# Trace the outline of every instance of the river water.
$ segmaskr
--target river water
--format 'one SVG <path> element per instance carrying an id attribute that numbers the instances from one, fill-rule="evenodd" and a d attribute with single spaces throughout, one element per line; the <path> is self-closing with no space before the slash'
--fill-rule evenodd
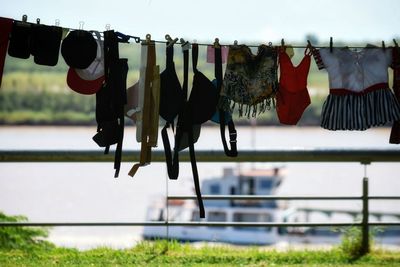
<path id="1" fill-rule="evenodd" d="M 180 163 L 180 178 L 176 181 L 168 181 L 165 163 L 154 163 L 141 169 L 133 179 L 127 175 L 132 163 L 123 162 L 119 179 L 113 178 L 113 164 L 109 163 L 0 163 L 0 210 L 10 215 L 25 215 L 33 222 L 127 222 L 144 221 L 147 207 L 151 201 L 158 197 L 177 194 L 191 194 L 193 188 L 190 163 Z M 281 195 L 333 195 L 342 196 L 349 195 L 360 196 L 362 180 L 365 174 L 369 179 L 370 195 L 400 195 L 400 163 L 373 163 L 365 168 L 360 163 L 276 163 L 250 164 L 242 163 L 240 168 L 280 166 L 285 170 L 285 178 L 277 193 Z M 351 131 L 329 131 L 316 127 L 238 127 L 238 149 L 255 149 L 253 150 L 288 148 L 377 148 L 400 149 L 400 146 L 388 144 L 390 128 L 376 128 L 361 132 Z M 95 127 L 10 127 L 2 126 L 0 130 L 0 150 L 36 150 L 65 149 L 69 150 L 90 149 L 102 151 L 91 139 L 95 132 Z M 59 245 L 84 249 L 98 246 L 129 247 L 141 240 L 142 227 L 54 227 L 50 233 L 49 240 Z M 361 202 L 339 201 L 293 201 L 281 203 L 281 206 L 291 207 L 361 209 Z M 198 150 L 218 150 L 222 148 L 218 127 L 204 127 L 199 140 L 195 145 Z M 222 175 L 223 168 L 239 166 L 235 163 L 197 163 L 201 180 Z M 400 213 L 399 201 L 380 201 L 370 202 L 370 210 Z M 124 149 L 135 150 L 140 148 L 135 141 L 135 127 L 126 127 Z M 349 220 L 349 218 L 334 216 L 332 220 Z M 324 220 L 316 215 L 315 220 Z M 161 141 L 157 149 L 162 149 Z"/>

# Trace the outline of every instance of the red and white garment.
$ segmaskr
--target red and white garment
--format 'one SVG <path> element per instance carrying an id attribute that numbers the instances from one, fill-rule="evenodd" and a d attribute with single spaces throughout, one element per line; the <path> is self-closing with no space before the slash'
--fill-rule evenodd
<path id="1" fill-rule="evenodd" d="M 390 48 L 383 49 L 376 47 L 367 46 L 359 51 L 354 51 L 347 48 L 333 48 L 331 53 L 330 48 L 313 49 L 313 53 L 319 69 L 325 68 L 328 71 L 330 92 L 322 108 L 321 121 L 321 127 L 331 130 L 365 130 L 371 127 L 382 125 L 388 122 L 395 121 L 400 119 L 400 106 L 388 84 L 388 68 L 391 64 L 392 58 L 392 52 Z"/>

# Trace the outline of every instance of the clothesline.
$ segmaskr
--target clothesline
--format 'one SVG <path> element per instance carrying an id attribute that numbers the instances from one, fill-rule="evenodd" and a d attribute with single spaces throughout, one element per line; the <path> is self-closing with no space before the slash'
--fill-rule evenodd
<path id="1" fill-rule="evenodd" d="M 313 47 L 318 49 L 323 48 L 348 48 L 352 49 L 377 48 L 374 46 L 333 46 L 333 37 L 330 37 L 330 42 L 329 46 L 324 46 L 312 45 Z M 215 38 L 215 42 L 213 44 L 209 43 L 197 43 L 197 41 L 192 42 L 200 46 L 209 46 L 217 44 L 221 46 L 228 46 L 237 44 L 237 41 L 235 39 L 234 44 L 220 44 L 218 38 Z M 121 34 L 129 38 L 125 41 L 128 43 L 130 38 L 134 39 L 136 43 L 146 42 L 149 39 L 143 39 L 139 37 L 128 34 Z M 164 44 L 168 44 L 173 39 L 169 39 L 164 41 L 162 40 L 151 40 L 152 42 L 157 43 Z M 182 45 L 189 43 L 184 41 L 186 40 L 181 39 L 177 41 L 178 37 L 174 41 L 175 44 Z M 290 45 L 290 47 L 295 48 L 307 48 L 308 44 L 306 45 Z M 27 15 L 23 15 L 21 23 L 27 23 Z M 80 21 L 80 30 L 83 30 L 83 26 L 84 22 Z M 246 46 L 255 48 L 259 47 L 259 45 L 246 45 Z M 77 30 L 73 28 L 67 28 L 61 27 L 70 31 Z M 394 38 L 393 43 L 397 48 L 398 44 Z M 105 28 L 110 31 L 110 25 L 108 23 Z M 382 48 L 385 49 L 385 43 L 386 42 L 382 41 Z M 283 38 L 280 45 L 282 46 L 284 45 L 284 40 Z M 40 24 L 40 20 L 39 18 L 36 20 L 37 24 Z M 56 21 L 56 26 L 59 26 L 59 20 Z M 269 42 L 268 45 L 273 46 L 272 42 Z M 146 35 L 151 36 L 150 33 Z M 165 37 L 169 36 L 167 33 Z M 307 42 L 311 42 L 308 39 Z"/>

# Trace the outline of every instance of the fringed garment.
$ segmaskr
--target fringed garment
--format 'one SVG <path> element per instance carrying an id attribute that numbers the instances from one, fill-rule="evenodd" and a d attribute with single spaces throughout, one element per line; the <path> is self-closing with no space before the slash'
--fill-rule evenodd
<path id="1" fill-rule="evenodd" d="M 239 116 L 255 117 L 258 114 L 264 112 L 272 106 L 275 106 L 274 98 L 278 87 L 277 72 L 277 52 L 275 47 L 263 45 L 259 45 L 257 55 L 253 55 L 249 47 L 242 45 L 237 46 L 231 46 L 229 49 L 228 60 L 218 107 L 226 111 L 232 112 L 238 105 Z"/>

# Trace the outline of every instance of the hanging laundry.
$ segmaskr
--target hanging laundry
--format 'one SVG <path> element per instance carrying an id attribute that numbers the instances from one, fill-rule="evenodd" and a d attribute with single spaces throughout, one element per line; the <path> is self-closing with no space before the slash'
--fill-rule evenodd
<path id="1" fill-rule="evenodd" d="M 304 52 L 304 56 L 299 65 L 295 67 L 285 49 L 281 48 L 279 52 L 280 77 L 279 82 L 279 89 L 276 96 L 277 103 L 276 104 L 276 109 L 279 120 L 281 123 L 289 125 L 296 125 L 300 119 L 305 109 L 309 106 L 311 102 L 307 87 L 307 81 L 311 60 L 311 51 L 308 47 Z"/>
<path id="2" fill-rule="evenodd" d="M 96 94 L 96 120 L 98 125 L 97 129 L 97 133 L 93 136 L 93 140 L 101 147 L 105 147 L 105 154 L 109 154 L 109 147 L 114 144 L 117 144 L 114 160 L 115 177 L 118 177 L 121 163 L 122 147 L 124 132 L 124 107 L 126 104 L 126 81 L 128 69 L 127 58 L 119 58 L 118 39 L 114 31 L 104 31 L 104 64 L 105 82 L 101 88 Z"/>
<path id="3" fill-rule="evenodd" d="M 183 106 L 179 112 L 178 120 L 176 129 L 175 140 L 174 153 L 172 158 L 171 149 L 167 133 L 164 127 L 162 134 L 169 178 L 172 179 L 177 179 L 179 174 L 179 151 L 184 149 L 180 144 L 187 138 L 189 148 L 190 158 L 197 200 L 199 208 L 200 218 L 205 218 L 205 212 L 201 194 L 199 179 L 194 147 L 195 139 L 195 130 L 198 129 L 196 136 L 200 134 L 200 128 L 201 124 L 209 120 L 215 112 L 216 108 L 218 95 L 212 82 L 202 73 L 197 69 L 198 55 L 198 44 L 192 44 L 192 63 L 194 75 L 192 88 L 189 99 L 187 101 L 188 89 L 188 76 L 189 54 L 189 49 L 183 45 L 184 65 L 183 100 Z"/>
<path id="4" fill-rule="evenodd" d="M 12 19 L 0 17 L 0 89 L 1 87 L 2 79 L 5 61 L 7 51 L 9 42 L 9 36 L 12 30 L 13 25 L 13 21 Z"/>
<path id="5" fill-rule="evenodd" d="M 177 76 L 173 59 L 174 55 L 174 48 L 172 44 L 167 43 L 166 52 L 166 68 L 160 75 L 160 115 L 166 122 L 161 132 L 163 142 L 168 174 L 170 179 L 177 179 L 179 175 L 179 151 L 189 147 L 189 142 L 188 133 L 186 132 L 181 133 L 179 138 L 176 137 L 177 132 L 174 126 L 176 118 L 184 112 L 184 107 L 187 98 L 188 82 L 188 62 L 189 60 L 188 47 L 183 47 L 184 63 L 183 70 L 184 68 L 184 75 L 183 88 L 181 85 Z M 174 155 L 172 158 L 172 152 L 167 130 L 170 127 L 175 130 L 174 135 L 175 144 L 174 145 Z M 196 143 L 200 135 L 201 126 L 197 124 L 198 125 L 193 125 L 193 142 Z"/>
<path id="6" fill-rule="evenodd" d="M 61 47 L 61 52 L 64 59 L 67 65 L 73 68 L 81 69 L 85 69 L 89 67 L 91 63 L 95 60 L 97 53 L 97 44 L 91 32 L 86 31 L 82 30 L 74 30 L 69 33 L 63 41 Z"/>
<path id="7" fill-rule="evenodd" d="M 393 70 L 393 88 L 397 101 L 400 102 L 400 49 L 396 44 L 396 46 L 392 48 L 392 62 L 391 67 Z M 400 121 L 396 120 L 393 124 L 391 131 L 390 138 L 389 142 L 393 144 L 400 144 Z"/>
<path id="8" fill-rule="evenodd" d="M 96 39 L 96 56 L 94 60 L 90 64 L 87 68 L 83 69 L 71 67 L 69 68 L 67 76 L 67 85 L 73 90 L 77 92 L 82 94 L 89 95 L 94 94 L 100 90 L 102 86 L 105 79 L 104 68 L 104 45 L 99 32 L 94 32 Z"/>
<path id="9" fill-rule="evenodd" d="M 326 129 L 333 130 L 365 130 L 373 126 L 377 126 L 400 119 L 400 106 L 394 95 L 388 85 L 388 68 L 391 63 L 391 49 L 385 49 L 368 46 L 359 51 L 353 51 L 347 48 L 333 48 L 331 53 L 329 48 L 313 49 L 313 53 L 320 70 L 324 68 L 328 71 L 330 92 L 322 108 L 321 121 L 321 126 Z"/>
<path id="10" fill-rule="evenodd" d="M 257 54 L 253 55 L 249 47 L 245 45 L 234 45 L 229 48 L 228 60 L 222 88 L 221 95 L 219 102 L 219 107 L 224 110 L 233 111 L 237 103 L 239 106 L 239 117 L 244 114 L 248 117 L 257 115 L 263 112 L 270 107 L 278 87 L 277 72 L 277 52 L 275 47 L 263 45 L 259 45 Z"/>
<path id="11" fill-rule="evenodd" d="M 36 64 L 50 66 L 56 66 L 58 62 L 59 55 L 63 29 L 57 26 L 50 26 L 39 24 L 35 24 L 32 26 L 31 47 L 31 53 L 34 57 L 34 61 Z"/>
<path id="12" fill-rule="evenodd" d="M 237 150 L 237 132 L 232 118 L 232 114 L 229 112 L 221 109 L 217 109 L 211 120 L 216 123 L 220 124 L 220 134 L 225 154 L 230 157 L 236 157 L 238 153 Z M 215 79 L 213 83 L 219 99 L 222 86 L 223 78 L 222 61 L 223 63 L 222 54 L 222 47 L 216 44 L 214 50 L 215 55 L 214 56 L 215 62 L 214 69 Z M 230 146 L 229 148 L 226 141 L 225 132 L 225 126 L 228 125 Z"/>
<path id="13" fill-rule="evenodd" d="M 30 57 L 31 51 L 30 43 L 32 31 L 32 24 L 27 22 L 13 21 L 12 29 L 9 42 L 8 53 L 9 56 L 23 59 L 27 59 Z"/>
<path id="14" fill-rule="evenodd" d="M 155 43 L 149 40 L 142 44 L 141 49 L 141 54 L 140 77 L 139 82 L 132 88 L 132 92 L 130 94 L 134 99 L 128 101 L 133 103 L 137 101 L 137 106 L 135 110 L 136 128 L 136 140 L 141 143 L 140 162 L 133 165 L 129 173 L 130 176 L 134 176 L 136 173 L 139 167 L 150 164 L 151 160 L 151 148 L 157 146 L 159 109 L 160 83 L 159 67 L 156 63 L 156 58 Z"/>

